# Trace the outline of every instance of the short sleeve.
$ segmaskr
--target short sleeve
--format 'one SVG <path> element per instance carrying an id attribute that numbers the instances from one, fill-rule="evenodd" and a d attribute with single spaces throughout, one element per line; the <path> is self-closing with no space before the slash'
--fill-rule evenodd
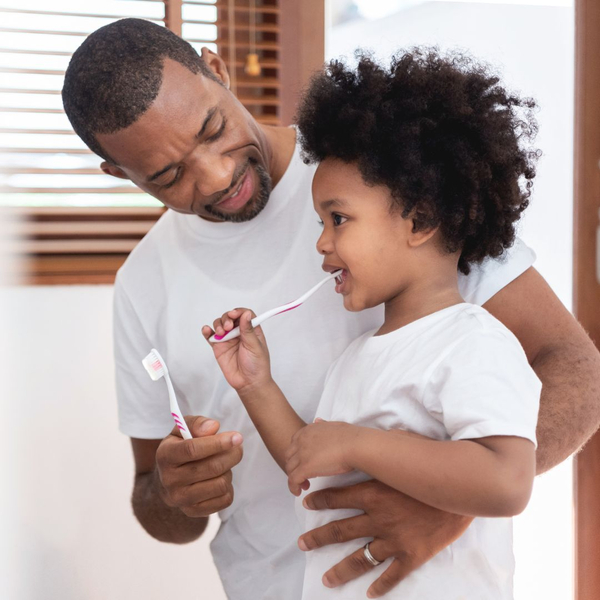
<path id="1" fill-rule="evenodd" d="M 466 302 L 482 306 L 498 292 L 522 274 L 534 264 L 536 257 L 535 252 L 524 243 L 520 238 L 516 238 L 515 243 L 500 257 L 496 259 L 487 259 L 480 265 L 473 266 L 468 276 L 459 273 L 459 291 Z"/>
<path id="2" fill-rule="evenodd" d="M 526 438 L 536 444 L 536 429 L 541 389 L 542 384 L 528 363 L 526 356 L 518 341 L 510 331 L 497 328 L 473 331 L 457 341 L 432 368 L 432 372 L 424 391 L 424 405 L 429 412 L 444 425 L 449 438 L 453 440 L 470 439 L 493 436 L 514 436 Z"/>
<path id="3" fill-rule="evenodd" d="M 162 381 L 153 382 L 142 365 L 142 359 L 152 350 L 152 344 L 145 332 L 133 305 L 117 275 L 113 305 L 113 331 L 116 387 L 118 406 L 119 428 L 121 432 L 131 437 L 145 439 L 161 439 L 171 431 L 173 423 L 170 414 L 166 388 Z"/>

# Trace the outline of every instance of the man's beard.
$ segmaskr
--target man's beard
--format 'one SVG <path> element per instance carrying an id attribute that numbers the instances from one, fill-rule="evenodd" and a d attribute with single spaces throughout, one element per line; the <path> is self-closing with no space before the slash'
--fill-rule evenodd
<path id="1" fill-rule="evenodd" d="M 250 221 L 260 214 L 267 204 L 272 190 L 272 184 L 270 176 L 266 170 L 253 158 L 248 158 L 248 166 L 254 167 L 258 180 L 258 187 L 255 194 L 239 212 L 233 213 L 228 213 L 219 211 L 218 206 L 206 205 L 205 210 L 214 217 L 222 221 L 238 223 Z"/>

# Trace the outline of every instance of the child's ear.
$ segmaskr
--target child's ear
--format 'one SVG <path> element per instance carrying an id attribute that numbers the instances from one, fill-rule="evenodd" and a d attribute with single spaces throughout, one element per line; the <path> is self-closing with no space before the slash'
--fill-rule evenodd
<path id="1" fill-rule="evenodd" d="M 415 248 L 421 246 L 435 235 L 439 228 L 439 226 L 432 227 L 423 224 L 427 222 L 431 222 L 431 216 L 423 213 L 415 211 L 409 218 L 412 224 L 411 230 L 408 236 L 408 240 L 409 246 Z"/>
<path id="2" fill-rule="evenodd" d="M 432 238 L 438 231 L 439 227 L 422 229 L 417 231 L 415 231 L 413 226 L 413 229 L 409 235 L 408 239 L 408 243 L 410 247 L 414 248 L 418 247 L 422 245 Z"/>

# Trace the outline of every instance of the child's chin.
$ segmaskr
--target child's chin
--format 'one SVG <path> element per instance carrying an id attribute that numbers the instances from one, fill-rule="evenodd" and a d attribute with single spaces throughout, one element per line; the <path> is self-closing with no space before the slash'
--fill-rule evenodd
<path id="1" fill-rule="evenodd" d="M 343 303 L 344 303 L 344 307 L 347 311 L 352 312 L 359 312 L 367 308 L 361 304 L 358 304 L 352 300 L 351 296 L 344 296 Z"/>

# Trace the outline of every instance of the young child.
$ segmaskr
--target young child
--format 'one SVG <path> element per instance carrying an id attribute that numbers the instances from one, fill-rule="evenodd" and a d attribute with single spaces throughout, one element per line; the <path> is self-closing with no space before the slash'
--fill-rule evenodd
<path id="1" fill-rule="evenodd" d="M 513 561 L 511 516 L 523 511 L 529 499 L 535 471 L 535 431 L 541 386 L 514 334 L 482 308 L 464 302 L 457 288 L 458 275 L 489 258 L 497 258 L 515 241 L 515 224 L 528 203 L 536 153 L 521 148 L 519 143 L 535 134 L 531 102 L 509 95 L 486 69 L 461 56 L 442 57 L 434 50 L 417 50 L 396 56 L 387 70 L 363 54 L 354 70 L 336 61 L 314 78 L 299 111 L 298 127 L 306 160 L 319 163 L 313 182 L 313 201 L 324 227 L 317 244 L 326 272 L 340 271 L 335 288 L 347 310 L 357 311 L 383 304 L 386 316 L 380 328 L 356 339 L 329 369 L 314 424 L 303 423 L 271 376 L 267 343 L 260 327 L 251 328 L 252 311 L 239 308 L 226 313 L 212 325 L 220 336 L 240 324 L 241 338 L 212 345 L 215 355 L 228 383 L 234 387 L 271 454 L 288 476 L 290 492 L 350 484 L 371 477 L 440 510 L 476 517 L 462 537 L 400 583 L 387 596 L 404 600 L 508 600 L 512 598 Z M 393 560 L 366 538 L 307 552 L 303 599 L 364 598 L 370 585 Z M 325 571 L 365 543 L 364 556 L 374 567 L 371 573 L 332 590 L 322 578 Z M 307 530 L 354 513 L 350 511 L 307 511 L 298 503 L 298 512 Z M 214 330 L 205 325 L 202 332 L 208 340 Z"/>

